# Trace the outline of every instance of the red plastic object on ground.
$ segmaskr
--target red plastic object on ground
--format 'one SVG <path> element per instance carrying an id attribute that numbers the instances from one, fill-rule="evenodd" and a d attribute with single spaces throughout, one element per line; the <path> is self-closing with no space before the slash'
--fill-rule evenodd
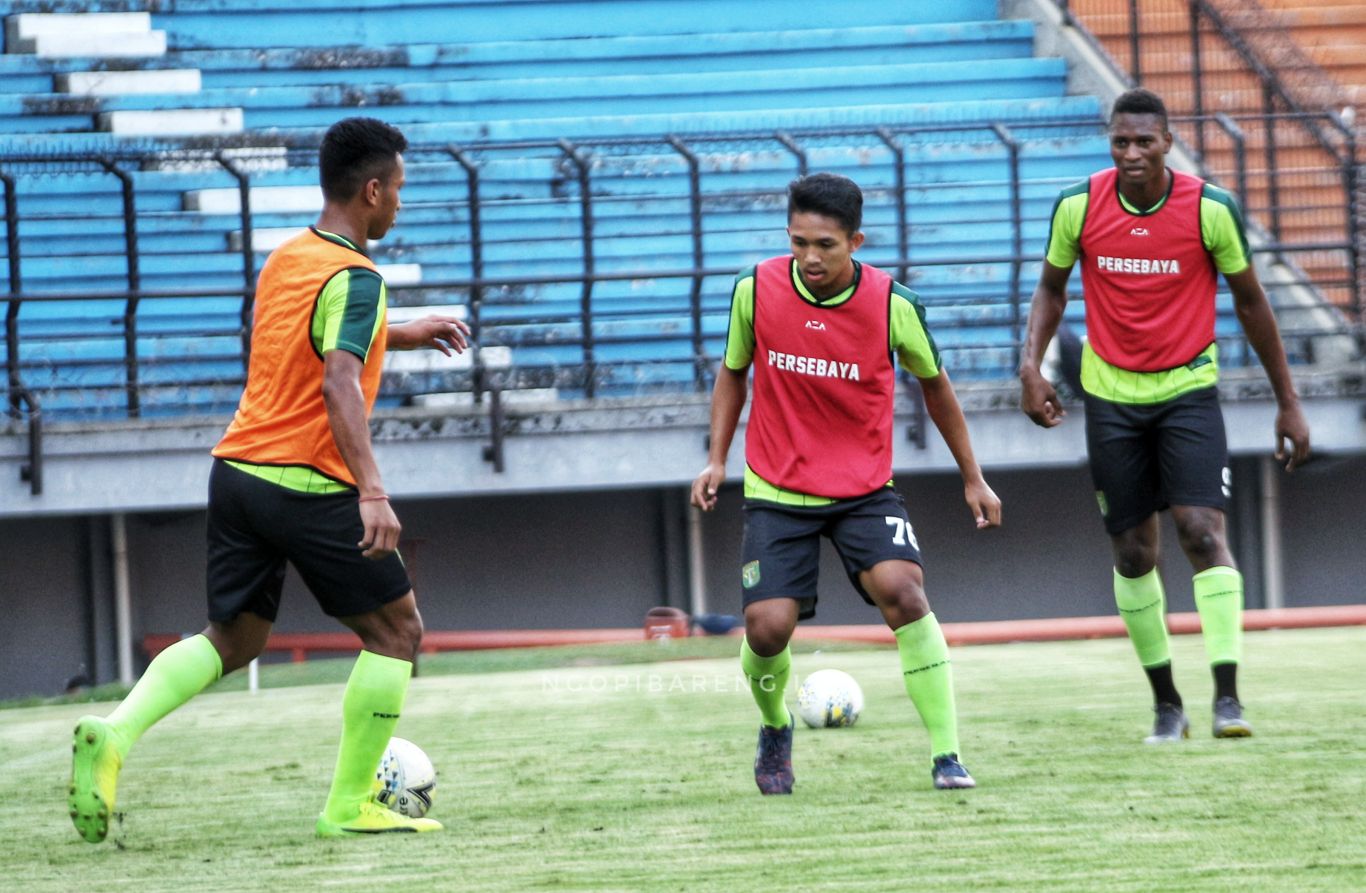
<path id="1" fill-rule="evenodd" d="M 690 636 L 691 627 L 689 615 L 680 609 L 671 607 L 653 607 L 646 613 L 644 631 L 646 640 L 663 640 Z"/>

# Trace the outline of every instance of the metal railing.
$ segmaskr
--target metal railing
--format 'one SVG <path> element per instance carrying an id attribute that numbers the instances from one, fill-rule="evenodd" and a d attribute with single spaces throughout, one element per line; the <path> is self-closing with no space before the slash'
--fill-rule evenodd
<path id="1" fill-rule="evenodd" d="M 863 128 L 646 137 L 629 139 L 412 146 L 408 161 L 453 160 L 462 178 L 427 206 L 466 226 L 459 266 L 469 272 L 392 288 L 394 305 L 463 302 L 476 339 L 470 367 L 458 371 L 388 376 L 398 395 L 452 390 L 483 394 L 521 387 L 557 387 L 592 397 L 652 388 L 641 369 L 686 366 L 686 373 L 659 386 L 660 390 L 704 392 L 719 354 L 706 320 L 724 322 L 735 265 L 707 256 L 708 227 L 728 211 L 761 209 L 779 223 L 786 181 L 809 167 L 813 156 L 827 146 L 858 147 L 869 171 L 865 219 L 878 214 L 884 239 L 859 255 L 909 283 L 936 267 L 1002 268 L 1004 280 L 968 289 L 950 302 L 924 295 L 947 350 L 969 370 L 976 362 L 991 378 L 1008 374 L 1017 362 L 1032 284 L 1024 280 L 1026 266 L 1040 260 L 1029 248 L 1046 229 L 1051 198 L 1035 199 L 1036 216 L 1026 216 L 1024 148 L 1043 139 L 1096 137 L 1103 132 L 1099 121 L 1074 119 L 910 128 Z M 256 259 L 251 187 L 257 178 L 241 158 L 206 149 L 197 156 L 221 166 L 238 190 L 241 263 L 232 283 L 208 288 L 147 287 L 148 258 L 157 259 L 140 227 L 137 179 L 128 173 L 165 160 L 165 153 L 0 157 L 5 204 L 8 293 L 4 294 L 9 412 L 29 419 L 35 487 L 41 487 L 41 399 L 51 419 L 62 395 L 90 387 L 122 398 L 109 414 L 134 420 L 166 410 L 165 394 L 217 388 L 218 412 L 229 412 L 247 368 Z M 126 288 L 56 292 L 36 289 L 24 277 L 22 226 L 28 221 L 52 223 L 52 216 L 25 217 L 16 182 L 75 168 L 115 179 Z M 555 204 L 576 214 L 580 261 L 553 273 L 518 275 L 490 272 L 488 212 L 501 199 L 490 196 L 483 175 L 496 156 L 527 157 L 557 158 L 563 177 L 550 185 Z M 598 246 L 611 238 L 601 223 L 629 174 L 605 175 L 612 163 L 650 151 L 670 152 L 679 163 L 686 190 L 645 196 L 687 201 L 686 225 L 670 234 L 683 236 L 689 246 L 684 264 L 645 257 L 607 267 Z M 999 208 L 977 219 L 966 209 L 960 223 L 1001 225 L 1009 234 L 996 249 L 948 255 L 917 232 L 915 192 L 968 186 L 996 189 Z M 916 148 L 947 143 L 973 144 L 994 165 L 988 178 L 968 184 L 914 182 L 908 156 Z M 739 146 L 768 147 L 790 165 L 773 169 L 762 187 L 708 188 L 707 158 Z M 1232 183 L 1242 192 L 1258 173 L 1246 133 L 1264 129 L 1262 118 L 1221 113 L 1190 120 L 1230 147 Z M 1276 300 L 1292 356 L 1312 361 L 1319 338 L 1342 336 L 1343 324 L 1324 325 L 1322 308 Z M 76 302 L 106 302 L 119 310 L 99 319 L 105 330 L 55 335 L 28 321 L 23 311 Z M 568 361 L 520 360 L 510 368 L 487 363 L 488 347 L 517 341 L 528 326 L 561 326 L 546 343 L 574 354 Z M 623 307 L 609 294 L 612 284 L 675 280 L 685 284 L 680 304 Z M 1328 251 L 1351 257 L 1355 270 L 1360 249 L 1355 228 L 1344 228 L 1335 238 L 1296 242 L 1274 239 L 1257 250 L 1284 256 Z M 121 343 L 120 357 L 86 357 L 76 349 L 60 359 L 26 360 L 25 346 L 112 339 Z M 687 322 L 683 328 L 617 339 L 599 332 L 598 323 L 650 320 L 678 312 Z M 685 343 L 686 359 L 609 359 L 610 348 L 623 341 L 639 344 Z M 38 385 L 34 373 L 59 369 L 107 370 L 118 367 L 117 383 Z M 514 297 L 547 286 L 578 287 L 574 306 L 544 306 Z M 186 357 L 156 346 L 217 338 L 218 348 Z M 184 323 L 150 325 L 154 308 L 174 300 Z M 1319 288 L 1347 288 L 1359 320 L 1359 282 L 1318 282 Z M 1050 194 L 1090 172 L 1079 170 L 1044 183 Z M 207 377 L 161 375 L 181 364 L 211 370 Z M 316 147 L 301 145 L 292 150 L 295 163 L 312 167 Z M 1349 159 L 1324 172 L 1347 189 Z M 1249 356 L 1245 342 L 1228 352 L 1230 363 Z M 774 224 L 771 255 L 783 251 L 782 236 Z M 195 411 L 187 399 L 179 412 Z"/>

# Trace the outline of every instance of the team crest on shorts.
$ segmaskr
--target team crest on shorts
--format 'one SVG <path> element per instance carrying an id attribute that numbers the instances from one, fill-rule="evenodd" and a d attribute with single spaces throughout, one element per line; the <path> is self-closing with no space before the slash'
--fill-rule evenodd
<path id="1" fill-rule="evenodd" d="M 1098 490 L 1096 493 L 1096 497 L 1102 516 L 1108 516 L 1108 501 L 1103 491 Z"/>
<path id="2" fill-rule="evenodd" d="M 742 568 L 742 584 L 745 589 L 750 589 L 757 585 L 760 581 L 760 564 L 758 560 L 745 563 Z"/>

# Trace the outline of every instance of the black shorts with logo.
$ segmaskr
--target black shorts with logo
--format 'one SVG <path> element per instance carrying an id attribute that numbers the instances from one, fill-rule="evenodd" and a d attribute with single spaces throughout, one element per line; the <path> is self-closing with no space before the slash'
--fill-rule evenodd
<path id="1" fill-rule="evenodd" d="M 357 545 L 364 533 L 355 491 L 311 495 L 282 487 L 215 459 L 209 482 L 207 586 L 210 621 L 226 623 L 246 611 L 273 622 L 278 614 L 286 561 L 292 564 L 327 615 L 341 617 L 371 612 L 405 595 L 412 587 L 401 559 L 396 553 L 379 560 L 366 559 Z"/>
<path id="2" fill-rule="evenodd" d="M 1122 404 L 1085 394 L 1087 447 L 1093 481 L 1107 531 L 1114 536 L 1138 525 L 1154 513 L 1174 505 L 1211 507 L 1226 511 L 1231 484 L 1225 428 L 1216 387 L 1207 387 L 1155 404 Z"/>
<path id="3" fill-rule="evenodd" d="M 870 605 L 873 600 L 858 582 L 858 574 L 885 560 L 907 560 L 924 565 L 901 496 L 888 486 L 866 496 L 815 507 L 797 507 L 761 500 L 746 500 L 741 576 L 743 604 L 779 597 L 795 599 L 799 605 L 799 619 L 807 619 L 815 615 L 821 536 L 829 537 L 838 552 L 852 585 Z"/>

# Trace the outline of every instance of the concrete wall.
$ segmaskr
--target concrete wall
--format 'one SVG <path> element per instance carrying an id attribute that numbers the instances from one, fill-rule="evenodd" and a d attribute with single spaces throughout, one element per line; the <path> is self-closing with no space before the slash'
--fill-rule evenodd
<path id="1" fill-rule="evenodd" d="M 397 506 L 425 620 L 430 629 L 549 628 L 638 625 L 652 605 L 688 606 L 685 553 L 686 519 L 682 487 L 401 500 Z M 946 621 L 1108 614 L 1112 609 L 1109 553 L 1084 466 L 987 471 L 990 482 L 1004 501 L 1005 527 L 988 533 L 974 530 L 955 475 L 943 473 L 898 476 L 927 564 L 927 588 L 936 613 Z M 115 677 L 108 517 L 40 517 L 0 520 L 0 697 L 61 692 L 69 678 L 83 672 L 105 682 Z M 1325 458 L 1281 479 L 1287 605 L 1355 603 L 1366 598 L 1366 562 L 1360 549 L 1360 506 L 1366 496 L 1366 457 Z M 127 521 L 135 643 L 146 633 L 193 632 L 203 627 L 204 512 L 130 514 Z M 742 517 L 738 487 L 728 486 L 717 512 L 703 519 L 708 610 L 724 613 L 739 612 L 738 559 Z M 1235 459 L 1235 504 L 1230 514 L 1234 547 L 1249 583 L 1248 606 L 1261 605 L 1257 459 Z M 879 616 L 848 587 L 834 549 L 825 546 L 818 623 L 875 623 Z M 277 628 L 292 631 L 335 629 L 292 574 Z M 1192 611 L 1190 576 L 1168 520 L 1164 520 L 1164 572 L 1171 610 Z"/>

